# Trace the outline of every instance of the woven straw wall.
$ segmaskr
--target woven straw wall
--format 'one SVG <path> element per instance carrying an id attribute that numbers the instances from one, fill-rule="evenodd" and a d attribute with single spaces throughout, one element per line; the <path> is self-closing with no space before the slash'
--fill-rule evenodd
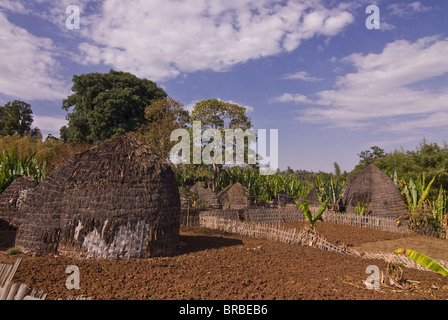
<path id="1" fill-rule="evenodd" d="M 30 191 L 37 186 L 37 182 L 31 178 L 23 176 L 12 182 L 10 186 L 0 195 L 0 219 L 7 221 L 11 225 L 17 228 L 21 222 L 21 218 L 18 213 L 18 209 L 25 200 Z"/>
<path id="2" fill-rule="evenodd" d="M 180 198 L 176 180 L 171 168 L 146 146 L 128 134 L 78 154 L 52 173 L 33 190 L 20 210 L 26 219 L 17 232 L 16 246 L 25 252 L 41 254 L 59 252 L 67 255 L 91 258 L 135 258 L 173 254 L 176 247 L 179 235 Z"/>

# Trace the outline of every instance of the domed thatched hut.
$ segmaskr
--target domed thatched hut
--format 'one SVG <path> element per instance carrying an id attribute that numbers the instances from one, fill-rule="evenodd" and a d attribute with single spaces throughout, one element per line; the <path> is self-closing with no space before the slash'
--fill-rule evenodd
<path id="1" fill-rule="evenodd" d="M 244 209 L 252 205 L 252 198 L 248 189 L 241 184 L 237 182 L 236 184 L 230 185 L 225 188 L 218 194 L 222 207 L 222 209 L 227 210 L 237 210 Z"/>
<path id="2" fill-rule="evenodd" d="M 11 225 L 15 227 L 19 225 L 21 220 L 17 213 L 17 212 L 21 205 L 26 199 L 28 193 L 38 185 L 38 182 L 33 179 L 26 176 L 22 176 L 13 181 L 9 187 L 5 189 L 3 193 L 0 196 L 0 219 L 7 221 Z"/>
<path id="3" fill-rule="evenodd" d="M 347 188 L 342 199 L 342 203 L 346 211 L 353 210 L 359 202 L 361 206 L 368 203 L 368 207 L 367 214 L 378 216 L 395 218 L 407 214 L 408 210 L 405 201 L 400 192 L 391 179 L 377 167 L 372 164 L 347 180 L 346 184 Z"/>
<path id="4" fill-rule="evenodd" d="M 314 187 L 306 194 L 307 202 L 308 202 L 310 206 L 315 206 L 319 207 L 321 204 L 317 191 L 315 187 Z"/>
<path id="5" fill-rule="evenodd" d="M 218 197 L 211 189 L 202 187 L 198 181 L 197 183 L 190 188 L 190 192 L 197 194 L 198 197 L 206 203 L 207 203 L 207 207 L 211 209 L 220 209 L 221 205 Z"/>
<path id="6" fill-rule="evenodd" d="M 42 254 L 57 252 L 72 256 L 92 258 L 137 258 L 173 254 L 178 241 L 179 231 L 180 198 L 176 179 L 169 165 L 136 138 L 130 135 L 125 135 L 75 155 L 66 163 L 54 171 L 49 176 L 30 192 L 19 210 L 24 217 L 24 221 L 19 227 L 16 239 L 16 246 L 23 252 Z"/>

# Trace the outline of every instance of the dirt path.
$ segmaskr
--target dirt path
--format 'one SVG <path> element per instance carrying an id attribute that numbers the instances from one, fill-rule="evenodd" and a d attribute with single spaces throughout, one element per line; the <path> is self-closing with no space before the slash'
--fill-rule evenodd
<path id="1" fill-rule="evenodd" d="M 387 264 L 382 260 L 371 260 L 304 247 L 239 236 L 201 228 L 182 228 L 181 238 L 183 245 L 174 257 L 128 260 L 79 260 L 51 256 L 35 257 L 20 255 L 23 259 L 14 280 L 20 283 L 26 283 L 35 289 L 48 293 L 47 299 L 65 298 L 70 295 L 75 296 L 83 295 L 98 299 L 152 299 L 157 300 L 180 299 L 222 299 L 226 300 L 239 299 L 280 299 L 285 300 L 320 299 L 448 299 L 448 279 L 433 272 L 405 269 L 404 275 L 405 279 L 417 281 L 413 290 L 401 292 L 383 286 L 379 291 L 366 289 L 364 282 L 368 276 L 365 269 L 370 265 L 377 265 L 381 270 L 385 270 Z M 77 265 L 80 270 L 80 280 L 81 288 L 77 290 L 68 290 L 64 284 L 68 276 L 64 271 L 68 265 Z M 362 236 L 353 231 L 351 236 L 354 244 L 369 243 L 361 241 Z M 0 255 L 0 262 L 13 262 L 17 257 Z M 341 228 L 339 239 L 344 240 L 347 235 L 345 228 Z M 380 240 L 389 237 L 385 235 Z M 321 229 L 326 227 L 322 224 Z"/>

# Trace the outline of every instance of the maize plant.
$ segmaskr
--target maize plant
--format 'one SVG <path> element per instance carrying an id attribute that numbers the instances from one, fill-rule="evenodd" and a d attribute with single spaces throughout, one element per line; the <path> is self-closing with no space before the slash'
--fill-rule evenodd
<path id="1" fill-rule="evenodd" d="M 15 156 L 13 149 L 8 154 L 4 149 L 0 159 L 0 193 L 2 193 L 13 181 L 21 176 L 27 176 L 34 179 L 38 182 L 42 181 L 45 177 L 46 173 L 45 169 L 46 165 L 45 161 L 43 162 L 42 167 L 40 167 L 34 153 L 31 157 L 26 157 L 23 159 L 19 156 Z"/>
<path id="2" fill-rule="evenodd" d="M 273 175 L 261 175 L 258 171 L 251 168 L 232 167 L 224 170 L 218 183 L 219 189 L 222 189 L 229 185 L 239 182 L 247 188 L 252 196 L 256 198 L 258 203 L 262 203 L 266 201 L 271 201 L 276 197 L 279 192 L 284 191 L 288 195 L 295 198 L 297 194 L 307 191 L 309 189 L 307 185 L 295 178 L 282 173 L 278 173 Z"/>

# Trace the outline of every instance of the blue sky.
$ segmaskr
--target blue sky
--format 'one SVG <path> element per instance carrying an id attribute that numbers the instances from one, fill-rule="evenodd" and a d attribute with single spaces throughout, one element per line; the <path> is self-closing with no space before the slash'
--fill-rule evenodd
<path id="1" fill-rule="evenodd" d="M 358 153 L 377 144 L 388 152 L 396 149 L 414 149 L 424 137 L 431 142 L 443 143 L 447 135 L 448 111 L 448 0 L 423 1 L 389 0 L 385 1 L 229 0 L 208 0 L 88 1 L 84 0 L 24 1 L 0 0 L 0 104 L 17 99 L 30 103 L 34 114 L 34 124 L 45 134 L 58 135 L 60 127 L 66 123 L 61 101 L 70 94 L 73 75 L 94 72 L 107 72 L 111 69 L 125 71 L 154 81 L 173 98 L 180 101 L 190 110 L 197 101 L 214 98 L 233 102 L 246 107 L 255 129 L 279 129 L 279 167 L 317 171 L 333 171 L 333 162 L 338 162 L 343 170 L 351 171 L 358 162 Z M 380 29 L 366 29 L 366 8 L 373 4 L 380 9 Z M 65 12 L 68 5 L 76 5 L 80 10 L 80 29 L 67 29 L 66 21 L 70 14 Z"/>

